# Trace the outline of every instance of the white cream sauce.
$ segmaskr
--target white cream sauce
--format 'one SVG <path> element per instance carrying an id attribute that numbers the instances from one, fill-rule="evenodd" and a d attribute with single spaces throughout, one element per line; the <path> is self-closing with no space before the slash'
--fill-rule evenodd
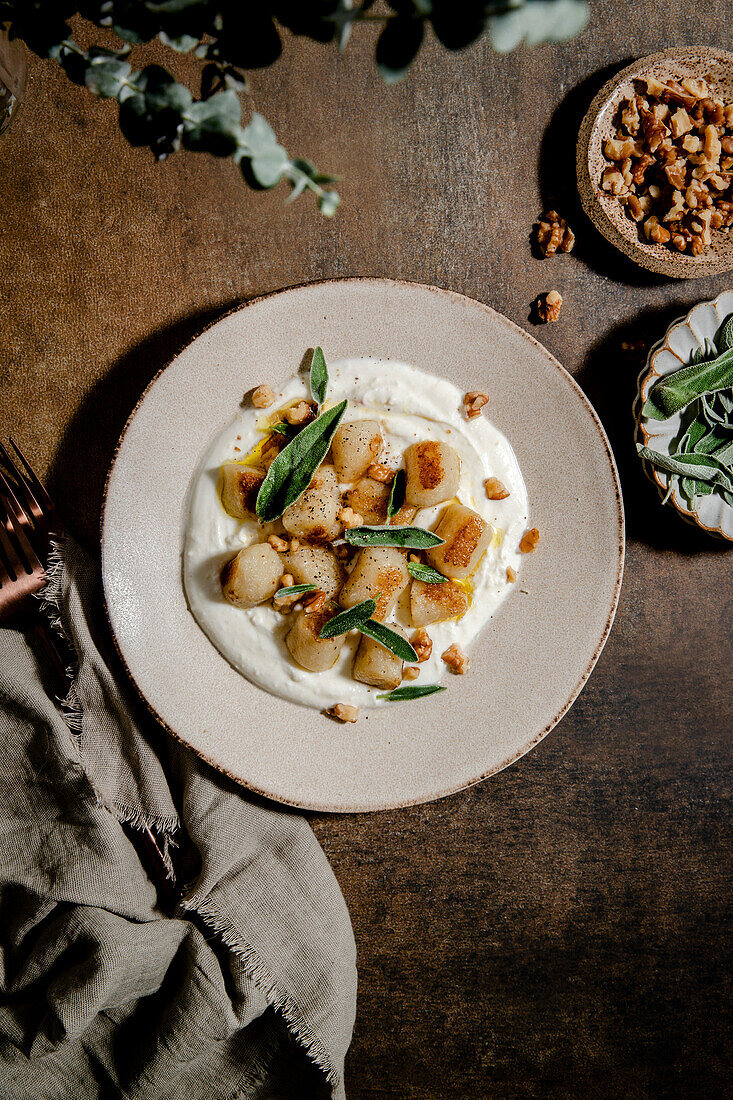
<path id="1" fill-rule="evenodd" d="M 506 581 L 507 566 L 519 571 L 518 545 L 528 523 L 527 493 L 516 458 L 508 440 L 483 416 L 467 421 L 463 415 L 462 392 L 449 381 L 396 362 L 364 358 L 330 364 L 327 406 L 349 398 L 344 420 L 378 419 L 386 446 L 380 459 L 396 465 L 405 449 L 417 440 L 432 439 L 449 443 L 462 459 L 458 501 L 478 512 L 496 530 L 493 542 L 470 579 L 473 590 L 470 608 L 460 620 L 433 624 L 427 628 L 433 642 L 432 657 L 420 665 L 419 685 L 437 683 L 447 674 L 441 655 L 453 642 L 465 649 L 515 585 Z M 198 471 L 192 490 L 184 550 L 184 581 L 189 607 L 202 629 L 226 659 L 252 682 L 276 695 L 311 707 L 326 708 L 340 702 L 364 706 L 390 705 L 376 698 L 380 690 L 354 681 L 350 673 L 359 635 L 349 634 L 338 663 L 330 670 L 315 674 L 296 666 L 283 641 L 294 617 L 277 613 L 269 603 L 245 610 L 230 605 L 222 596 L 219 580 L 222 565 L 242 547 L 263 539 L 262 527 L 253 519 L 242 524 L 224 512 L 217 490 L 220 466 L 226 461 L 241 460 L 263 436 L 261 428 L 276 408 L 309 395 L 307 374 L 291 380 L 277 395 L 271 410 L 243 409 L 213 442 Z M 509 497 L 500 501 L 487 500 L 483 481 L 491 476 L 499 478 L 509 490 Z M 419 511 L 413 523 L 431 528 L 445 505 Z M 407 592 L 400 602 L 394 618 L 411 633 Z"/>

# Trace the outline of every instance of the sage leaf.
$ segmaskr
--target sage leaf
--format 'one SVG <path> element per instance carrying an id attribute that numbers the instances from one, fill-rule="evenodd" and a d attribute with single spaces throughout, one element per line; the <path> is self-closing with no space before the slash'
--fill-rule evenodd
<path id="1" fill-rule="evenodd" d="M 347 407 L 348 401 L 344 400 L 304 427 L 279 453 L 270 466 L 258 494 L 256 505 L 257 517 L 264 523 L 280 518 L 285 510 L 302 496 L 310 484 L 312 477 L 328 451 L 332 438 Z"/>
<path id="2" fill-rule="evenodd" d="M 368 546 L 405 548 L 414 549 L 425 549 L 440 545 L 445 541 L 434 533 L 423 528 L 415 527 L 392 527 L 388 526 L 376 527 L 359 526 L 344 531 L 344 539 L 352 545 L 364 547 Z"/>
<path id="3" fill-rule="evenodd" d="M 436 583 L 444 583 L 449 579 L 433 568 L 420 563 L 412 562 L 408 562 L 408 573 L 414 578 L 425 583 L 433 584 Z"/>
<path id="4" fill-rule="evenodd" d="M 654 385 L 642 411 L 644 416 L 661 420 L 668 419 L 686 407 L 696 398 L 722 390 L 729 389 L 733 386 L 733 348 L 711 360 L 691 364 L 671 374 L 665 376 Z"/>
<path id="5" fill-rule="evenodd" d="M 377 699 L 385 699 L 389 701 L 406 701 L 421 698 L 446 690 L 445 686 L 432 684 L 434 685 L 417 685 L 397 688 L 390 692 L 377 695 Z"/>
<path id="6" fill-rule="evenodd" d="M 332 638 L 348 632 L 353 629 L 357 628 L 361 629 L 374 613 L 377 605 L 376 600 L 368 599 L 337 614 L 324 625 L 319 634 L 319 638 Z"/>
<path id="7" fill-rule="evenodd" d="M 640 457 L 649 461 L 659 469 L 672 473 L 719 485 L 728 490 L 733 490 L 733 474 L 727 472 L 722 465 L 711 455 L 692 453 L 686 453 L 672 457 L 662 454 L 644 446 L 637 444 L 637 449 Z"/>
<path id="8" fill-rule="evenodd" d="M 293 596 L 316 590 L 316 586 L 313 584 L 299 584 L 282 588 L 277 591 L 274 598 L 279 598 Z"/>
<path id="9" fill-rule="evenodd" d="M 329 377 L 325 357 L 320 346 L 314 350 L 311 364 L 310 373 L 310 387 L 312 396 L 320 406 L 324 403 Z"/>
<path id="10" fill-rule="evenodd" d="M 285 436 L 291 435 L 292 426 L 285 422 L 281 421 L 270 426 L 269 431 Z"/>
<path id="11" fill-rule="evenodd" d="M 360 631 L 386 648 L 403 661 L 418 662 L 418 656 L 412 645 L 398 633 L 381 623 L 370 618 L 359 626 Z"/>
<path id="12" fill-rule="evenodd" d="M 733 348 L 733 314 L 730 314 L 723 323 L 719 331 L 717 338 L 717 343 L 718 351 L 722 353 Z"/>
<path id="13" fill-rule="evenodd" d="M 391 487 L 387 508 L 387 514 L 389 518 L 394 517 L 400 511 L 403 506 L 405 501 L 406 483 L 406 471 L 403 469 L 399 469 L 394 476 Z"/>

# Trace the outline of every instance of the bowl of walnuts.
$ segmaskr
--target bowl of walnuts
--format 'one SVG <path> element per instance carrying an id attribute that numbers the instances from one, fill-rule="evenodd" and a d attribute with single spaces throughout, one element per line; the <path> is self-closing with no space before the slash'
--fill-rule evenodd
<path id="1" fill-rule="evenodd" d="M 578 185 L 583 208 L 599 231 L 616 247 L 638 264 L 654 272 L 674 278 L 696 278 L 733 269 L 733 54 L 710 47 L 673 48 L 641 59 L 618 73 L 595 97 L 580 127 L 577 149 Z"/>

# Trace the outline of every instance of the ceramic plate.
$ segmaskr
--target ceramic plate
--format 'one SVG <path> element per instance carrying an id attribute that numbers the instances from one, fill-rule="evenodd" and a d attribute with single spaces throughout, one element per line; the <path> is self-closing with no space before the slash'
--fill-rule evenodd
<path id="1" fill-rule="evenodd" d="M 672 445 L 680 430 L 680 414 L 665 421 L 654 420 L 643 416 L 641 410 L 653 386 L 660 377 L 675 372 L 692 361 L 694 354 L 714 340 L 722 324 L 733 311 L 733 292 L 726 291 L 711 301 L 700 302 L 686 315 L 673 322 L 662 339 L 650 349 L 645 366 L 639 375 L 637 394 L 634 404 L 634 414 L 637 426 L 636 438 L 638 442 L 660 453 L 670 455 Z M 696 498 L 696 507 L 692 510 L 676 484 L 666 501 L 687 521 L 714 535 L 733 541 L 733 509 L 717 494 Z M 656 468 L 650 462 L 643 462 L 644 471 L 656 485 L 663 500 L 667 498 L 669 474 Z"/>
<path id="2" fill-rule="evenodd" d="M 145 702 L 167 729 L 211 764 L 257 792 L 284 803 L 321 811 L 377 810 L 428 801 L 466 787 L 506 767 L 536 745 L 567 711 L 591 672 L 611 628 L 620 589 L 624 552 L 623 514 L 618 479 L 609 444 L 597 416 L 574 381 L 542 346 L 505 318 L 476 301 L 433 287 L 375 279 L 356 279 L 306 285 L 253 301 L 208 327 L 151 383 L 126 426 L 108 481 L 103 524 L 103 574 L 109 618 L 122 657 Z M 529 491 L 530 522 L 541 530 L 541 545 L 524 561 L 519 584 L 471 648 L 471 672 L 445 680 L 448 690 L 430 698 L 363 712 L 357 724 L 343 726 L 313 710 L 284 702 L 253 686 L 223 659 L 189 614 L 182 585 L 181 556 L 190 482 L 213 437 L 231 420 L 246 390 L 265 381 L 278 386 L 295 373 L 307 348 L 318 343 L 331 361 L 352 356 L 390 357 L 449 378 L 461 388 L 490 392 L 490 417 L 514 447 Z"/>

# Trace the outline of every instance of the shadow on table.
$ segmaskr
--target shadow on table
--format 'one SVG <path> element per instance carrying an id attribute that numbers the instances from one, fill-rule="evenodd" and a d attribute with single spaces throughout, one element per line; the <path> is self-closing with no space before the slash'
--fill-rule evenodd
<path id="1" fill-rule="evenodd" d="M 597 231 L 583 210 L 577 186 L 576 169 L 576 143 L 582 121 L 594 97 L 604 84 L 634 59 L 630 58 L 599 70 L 571 89 L 557 107 L 543 136 L 539 160 L 539 183 L 544 211 L 555 208 L 569 223 L 576 235 L 575 255 L 598 275 L 630 285 L 643 287 L 659 285 L 668 281 L 663 277 L 647 271 L 637 265 L 612 245 Z M 541 255 L 533 234 L 533 253 L 538 259 Z"/>
<path id="2" fill-rule="evenodd" d="M 592 345 L 576 378 L 596 409 L 609 437 L 618 468 L 624 500 L 628 539 L 642 542 L 656 550 L 671 550 L 684 554 L 703 552 L 724 552 L 731 549 L 731 543 L 707 534 L 695 526 L 685 523 L 674 509 L 662 505 L 656 488 L 644 473 L 635 446 L 632 406 L 636 393 L 638 375 L 645 363 L 649 346 L 664 334 L 670 323 L 690 308 L 681 300 L 663 307 L 642 308 L 633 319 L 615 326 Z"/>
<path id="3" fill-rule="evenodd" d="M 101 513 L 106 477 L 120 437 L 128 418 L 148 384 L 167 363 L 208 325 L 238 302 L 204 310 L 178 320 L 155 333 L 121 357 L 87 395 L 73 417 L 55 453 L 49 472 L 49 491 L 69 528 L 92 553 L 96 554 L 98 549 Z"/>

